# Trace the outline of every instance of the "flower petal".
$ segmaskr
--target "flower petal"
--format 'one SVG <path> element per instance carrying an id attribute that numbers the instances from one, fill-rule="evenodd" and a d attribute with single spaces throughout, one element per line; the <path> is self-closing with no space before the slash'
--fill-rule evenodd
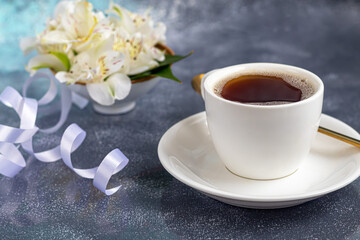
<path id="1" fill-rule="evenodd" d="M 90 67 L 92 68 L 96 68 L 97 64 L 97 57 L 94 52 L 91 49 L 80 53 L 76 56 L 74 58 L 74 62 L 71 69 L 72 70 L 76 72 L 80 72 Z"/>
<path id="2" fill-rule="evenodd" d="M 97 47 L 93 47 L 92 50 L 97 57 L 100 57 L 104 52 L 111 51 L 113 50 L 114 40 L 114 36 L 115 35 L 111 34 L 106 38 L 105 38 L 99 42 L 96 46 Z"/>
<path id="3" fill-rule="evenodd" d="M 58 58 L 51 54 L 41 54 L 43 55 L 38 55 L 34 57 L 31 59 L 30 60 L 27 67 L 29 71 L 41 69 L 39 68 L 49 68 L 57 72 L 60 71 L 66 71 L 66 67 L 64 65 Z"/>
<path id="4" fill-rule="evenodd" d="M 159 48 L 154 47 L 153 46 L 150 50 L 152 54 L 152 57 L 158 61 L 160 61 L 160 62 L 165 60 L 165 52 L 158 49 Z"/>
<path id="5" fill-rule="evenodd" d="M 146 71 L 150 69 L 150 67 L 148 66 L 139 66 L 139 67 L 132 69 L 129 73 L 129 75 L 135 75 Z"/>
<path id="6" fill-rule="evenodd" d="M 44 34 L 40 39 L 41 44 L 63 44 L 70 43 L 71 41 L 67 35 L 66 32 L 58 30 L 53 30 L 55 31 L 50 31 Z"/>
<path id="7" fill-rule="evenodd" d="M 120 100 L 123 99 L 128 96 L 129 93 L 131 89 L 131 81 L 129 77 L 127 75 L 119 73 L 118 73 L 111 75 L 107 80 L 106 82 L 109 86 L 115 98 L 116 99 Z"/>
<path id="8" fill-rule="evenodd" d="M 111 91 L 107 83 L 105 82 L 101 83 L 90 83 L 86 85 L 87 90 L 91 98 L 98 103 L 102 105 L 108 106 L 113 104 L 115 102 L 114 98 L 111 93 Z"/>
<path id="9" fill-rule="evenodd" d="M 75 8 L 74 15 L 73 15 L 76 19 L 74 28 L 75 28 L 78 35 L 78 36 L 83 37 L 87 37 L 93 27 L 96 23 L 96 21 L 92 12 L 93 7 L 91 3 L 86 1 L 78 1 L 80 2 L 75 2 Z"/>
<path id="10" fill-rule="evenodd" d="M 98 62 L 99 67 L 100 65 L 101 76 L 104 78 L 114 73 L 119 71 L 123 65 L 124 64 L 125 56 L 123 53 L 115 51 L 109 51 L 104 53 L 99 57 Z"/>
<path id="11" fill-rule="evenodd" d="M 136 27 L 130 15 L 130 12 L 125 9 L 121 7 L 117 4 L 115 4 L 112 2 L 111 1 L 110 6 L 108 12 L 117 14 L 121 19 L 121 24 L 128 32 L 132 34 L 136 31 Z"/>
<path id="12" fill-rule="evenodd" d="M 68 72 L 61 71 L 56 73 L 55 77 L 59 82 L 64 83 L 73 83 L 77 80 L 73 77 L 73 75 Z"/>
<path id="13" fill-rule="evenodd" d="M 107 19 L 103 19 L 95 25 L 94 29 L 91 33 L 85 40 L 74 45 L 74 49 L 78 52 L 86 51 L 87 50 L 92 49 L 96 49 L 96 51 L 102 50 L 100 51 L 108 50 L 112 50 L 113 42 L 113 38 L 112 23 Z"/>
<path id="14" fill-rule="evenodd" d="M 60 21 L 62 26 L 69 35 L 74 39 L 82 39 L 88 36 L 96 22 L 96 20 L 92 11 L 92 4 L 86 1 L 74 1 L 73 5 L 69 5 L 64 7 L 65 11 L 63 14 L 59 14 Z"/>
<path id="15" fill-rule="evenodd" d="M 166 35 L 165 37 L 166 29 L 166 25 L 164 23 L 160 22 L 158 22 L 154 30 L 154 36 L 153 36 L 156 40 L 157 43 L 161 43 L 165 44 L 166 40 Z"/>
<path id="16" fill-rule="evenodd" d="M 151 52 L 147 51 L 146 53 L 144 52 L 140 52 L 136 60 L 131 60 L 130 66 L 130 70 L 129 75 L 132 75 L 140 73 L 146 71 L 155 67 L 159 65 L 158 62 L 157 62 L 154 60 Z"/>
<path id="17" fill-rule="evenodd" d="M 59 16 L 64 14 L 68 11 L 73 11 L 73 10 L 75 6 L 73 1 L 60 1 L 56 6 L 54 12 L 54 18 L 60 17 Z"/>
<path id="18" fill-rule="evenodd" d="M 37 43 L 36 38 L 32 37 L 29 37 L 21 39 L 20 43 L 20 47 L 23 52 L 26 56 L 28 54 L 33 50 L 34 50 L 35 47 Z"/>

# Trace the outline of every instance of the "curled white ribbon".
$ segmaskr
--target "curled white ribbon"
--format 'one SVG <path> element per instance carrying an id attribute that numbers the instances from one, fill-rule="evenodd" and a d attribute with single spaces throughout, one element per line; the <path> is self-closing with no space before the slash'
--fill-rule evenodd
<path id="1" fill-rule="evenodd" d="M 70 111 L 73 102 L 82 109 L 86 106 L 87 100 L 80 96 L 72 92 L 65 86 L 61 84 L 61 104 L 59 108 L 61 112 L 58 122 L 52 127 L 45 129 L 39 129 L 36 124 L 37 113 L 42 110 L 37 108 L 46 105 L 52 102 L 55 98 L 57 94 L 56 80 L 53 75 L 38 72 L 25 82 L 22 97 L 13 87 L 6 87 L 4 91 L 0 94 L 0 102 L 9 107 L 14 109 L 20 119 L 20 127 L 18 128 L 0 124 L 0 174 L 10 177 L 14 176 L 23 169 L 26 165 L 24 158 L 18 149 L 20 145 L 26 151 L 42 162 L 54 162 L 62 159 L 66 165 L 81 177 L 86 178 L 93 179 L 94 186 L 107 195 L 112 195 L 121 187 L 119 186 L 109 189 L 106 188 L 111 176 L 122 170 L 128 164 L 128 158 L 118 149 L 112 150 L 102 161 L 98 167 L 86 169 L 81 169 L 73 167 L 71 157 L 71 153 L 75 151 L 82 143 L 86 136 L 86 132 L 74 123 L 67 127 L 63 135 L 59 145 L 51 149 L 40 152 L 34 152 L 32 140 L 34 135 L 38 132 L 42 132 L 48 134 L 57 131 L 65 122 Z M 38 100 L 26 97 L 27 90 L 33 81 L 40 78 L 46 78 L 50 80 L 50 84 L 49 88 L 42 98 Z M 47 112 L 46 108 L 43 112 Z M 14 144 L 21 144 L 17 146 Z"/>

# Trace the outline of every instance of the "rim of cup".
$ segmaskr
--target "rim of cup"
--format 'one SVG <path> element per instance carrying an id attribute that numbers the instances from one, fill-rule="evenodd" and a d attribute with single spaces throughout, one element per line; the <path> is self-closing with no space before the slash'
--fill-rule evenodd
<path id="1" fill-rule="evenodd" d="M 324 91 L 324 85 L 321 79 L 315 74 L 307 70 L 302 68 L 284 64 L 261 62 L 257 62 L 253 63 L 247 63 L 235 65 L 219 69 L 214 70 L 208 74 L 204 76 L 203 81 L 203 88 L 211 95 L 224 103 L 229 104 L 250 108 L 268 109 L 281 108 L 286 108 L 298 106 L 306 104 L 313 101 L 322 95 Z M 259 105 L 243 103 L 235 101 L 231 101 L 223 98 L 215 94 L 213 87 L 209 86 L 210 83 L 217 82 L 221 79 L 229 77 L 229 81 L 230 80 L 237 77 L 243 75 L 240 73 L 250 69 L 256 73 L 256 68 L 259 68 L 259 71 L 269 70 L 282 72 L 286 72 L 288 74 L 295 73 L 298 75 L 306 75 L 305 78 L 309 79 L 314 88 L 316 92 L 308 98 L 295 102 L 285 104 L 267 105 Z"/>

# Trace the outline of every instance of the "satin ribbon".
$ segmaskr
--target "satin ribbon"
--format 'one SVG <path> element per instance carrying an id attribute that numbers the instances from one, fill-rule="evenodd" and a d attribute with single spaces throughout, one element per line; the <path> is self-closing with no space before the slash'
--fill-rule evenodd
<path id="1" fill-rule="evenodd" d="M 9 177 L 13 177 L 23 169 L 26 165 L 24 158 L 18 148 L 20 147 L 40 161 L 45 162 L 54 162 L 62 159 L 65 164 L 78 175 L 84 178 L 93 179 L 93 185 L 103 192 L 107 195 L 112 195 L 121 187 L 119 186 L 109 189 L 106 188 L 111 176 L 122 170 L 128 164 L 128 159 L 119 149 L 115 149 L 108 153 L 98 167 L 83 169 L 75 168 L 72 164 L 71 153 L 75 151 L 82 143 L 86 136 L 86 132 L 74 123 L 67 127 L 62 136 L 60 144 L 53 148 L 39 152 L 33 151 L 33 136 L 38 132 L 49 134 L 55 132 L 65 123 L 73 103 L 82 109 L 87 105 L 88 100 L 71 91 L 65 86 L 61 84 L 60 91 L 61 100 L 60 104 L 56 110 L 60 111 L 60 117 L 57 123 L 52 127 L 45 129 L 41 129 L 36 126 L 37 113 L 41 112 L 47 114 L 50 110 L 42 107 L 50 103 L 55 100 L 57 93 L 56 79 L 52 74 L 48 74 L 37 72 L 35 75 L 27 79 L 23 87 L 22 96 L 12 87 L 6 87 L 0 95 L 0 102 L 9 107 L 14 109 L 20 119 L 20 125 L 18 128 L 0 124 L 0 173 Z M 26 97 L 28 89 L 32 82 L 41 78 L 49 79 L 50 85 L 46 93 L 38 100 Z"/>

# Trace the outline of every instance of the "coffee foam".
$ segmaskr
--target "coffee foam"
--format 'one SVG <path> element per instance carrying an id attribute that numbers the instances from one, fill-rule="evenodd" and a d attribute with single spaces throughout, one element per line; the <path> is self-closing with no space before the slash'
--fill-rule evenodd
<path id="1" fill-rule="evenodd" d="M 222 97 L 221 94 L 223 88 L 226 83 L 231 80 L 245 75 L 259 75 L 275 77 L 281 78 L 292 86 L 297 88 L 301 90 L 302 94 L 300 101 L 308 98 L 315 93 L 315 88 L 309 80 L 304 77 L 292 72 L 290 73 L 283 72 L 277 71 L 267 71 L 251 70 L 247 70 L 240 73 L 236 73 L 223 79 L 222 79 L 215 83 L 213 90 L 217 96 Z M 263 105 L 277 105 L 291 103 L 289 102 L 275 101 L 273 102 L 246 103 L 246 104 Z"/>

